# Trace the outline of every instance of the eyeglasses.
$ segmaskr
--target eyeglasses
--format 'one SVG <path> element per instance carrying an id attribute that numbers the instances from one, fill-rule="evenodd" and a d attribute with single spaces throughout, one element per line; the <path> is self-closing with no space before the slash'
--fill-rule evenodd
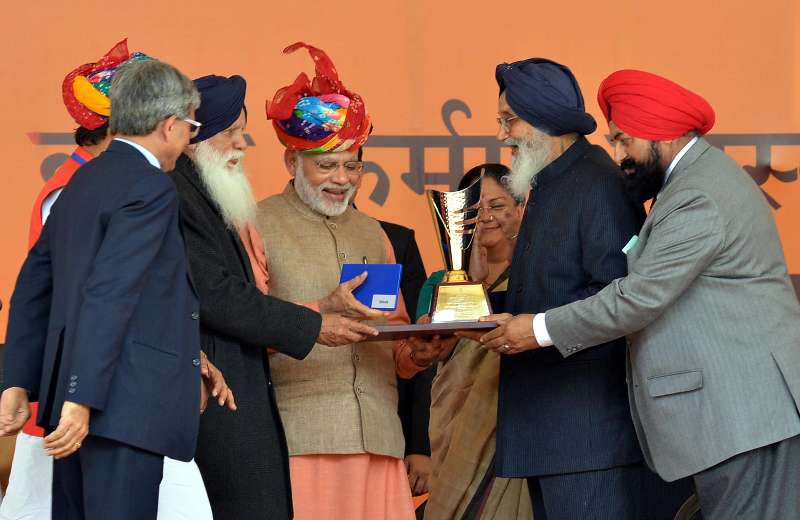
<path id="1" fill-rule="evenodd" d="M 333 161 L 324 160 L 322 161 L 314 161 L 317 168 L 321 173 L 327 174 L 331 174 L 337 171 L 341 166 L 347 175 L 362 175 L 364 168 L 364 162 L 360 161 L 349 161 L 344 163 L 340 163 Z"/>
<path id="2" fill-rule="evenodd" d="M 497 117 L 496 119 L 498 124 L 504 132 L 510 132 L 512 125 L 509 123 L 520 118 L 518 116 L 511 116 L 507 117 Z"/>
<path id="3" fill-rule="evenodd" d="M 189 124 L 191 128 L 190 129 L 190 135 L 192 139 L 197 136 L 202 126 L 202 123 L 196 121 L 188 118 L 183 118 L 176 115 L 177 118 Z"/>

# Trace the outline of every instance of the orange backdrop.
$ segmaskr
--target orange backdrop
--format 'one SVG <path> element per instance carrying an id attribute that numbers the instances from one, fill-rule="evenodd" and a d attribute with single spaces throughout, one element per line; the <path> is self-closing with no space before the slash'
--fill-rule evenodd
<path id="1" fill-rule="evenodd" d="M 264 115 L 264 100 L 303 70 L 311 71 L 310 60 L 304 52 L 285 57 L 279 52 L 286 45 L 300 39 L 324 48 L 333 58 L 346 85 L 363 94 L 376 127 L 364 158 L 373 163 L 358 199 L 359 208 L 373 216 L 415 227 L 428 271 L 442 267 L 427 206 L 419 192 L 423 186 L 449 182 L 494 150 L 497 87 L 493 78 L 495 64 L 535 56 L 547 57 L 571 66 L 581 85 L 590 111 L 601 124 L 590 140 L 604 145 L 605 125 L 595 100 L 597 86 L 606 75 L 619 68 L 640 68 L 662 74 L 704 95 L 717 110 L 713 139 L 749 169 L 771 199 L 792 273 L 800 273 L 800 234 L 793 226 L 800 215 L 800 185 L 797 181 L 800 145 L 800 3 L 795 0 L 674 1 L 667 4 L 629 0 L 602 2 L 404 0 L 279 2 L 246 0 L 235 2 L 200 0 L 192 3 L 143 0 L 133 3 L 50 0 L 15 4 L 0 32 L 0 95 L 5 123 L 0 128 L 4 165 L 0 185 L 1 230 L 0 297 L 6 305 L 25 252 L 31 206 L 46 175 L 72 146 L 65 144 L 36 144 L 31 133 L 44 133 L 44 141 L 61 142 L 74 127 L 60 100 L 62 76 L 79 64 L 95 60 L 125 35 L 131 47 L 173 64 L 192 77 L 208 74 L 241 74 L 248 80 L 249 132 L 255 144 L 245 161 L 259 198 L 278 192 L 289 178 L 281 162 L 281 150 Z M 7 305 L 0 313 L 0 343 L 5 336 Z"/>

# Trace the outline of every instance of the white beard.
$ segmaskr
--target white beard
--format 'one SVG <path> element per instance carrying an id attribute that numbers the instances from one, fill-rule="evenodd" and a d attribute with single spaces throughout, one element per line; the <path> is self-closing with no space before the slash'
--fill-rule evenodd
<path id="1" fill-rule="evenodd" d="M 251 224 L 255 221 L 256 211 L 256 203 L 251 186 L 243 168 L 242 160 L 245 155 L 243 151 L 233 150 L 224 154 L 220 153 L 204 140 L 196 145 L 194 151 L 192 159 L 197 169 L 199 176 L 219 210 L 226 225 L 234 231 L 239 231 L 247 224 Z M 236 159 L 240 161 L 232 168 L 227 164 L 230 159 Z"/>
<path id="2" fill-rule="evenodd" d="M 343 185 L 325 182 L 316 187 L 311 185 L 305 177 L 303 167 L 302 158 L 298 155 L 295 169 L 294 186 L 297 193 L 301 200 L 316 212 L 329 217 L 338 216 L 344 213 L 350 204 L 356 192 L 356 187 L 350 183 Z M 323 189 L 346 189 L 345 199 L 340 202 L 330 201 L 323 193 Z"/>
<path id="3" fill-rule="evenodd" d="M 552 145 L 542 136 L 533 135 L 528 139 L 519 140 L 510 138 L 505 140 L 505 144 L 517 146 L 517 152 L 512 158 L 511 172 L 506 176 L 508 188 L 515 197 L 523 199 L 527 196 L 532 186 L 535 182 L 536 175 L 551 162 Z"/>

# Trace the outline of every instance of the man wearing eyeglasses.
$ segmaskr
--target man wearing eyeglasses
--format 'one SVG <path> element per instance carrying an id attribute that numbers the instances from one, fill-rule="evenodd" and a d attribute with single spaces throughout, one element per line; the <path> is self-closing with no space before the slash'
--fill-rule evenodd
<path id="1" fill-rule="evenodd" d="M 170 169 L 191 136 L 191 118 L 200 100 L 191 82 L 171 65 L 151 60 L 142 60 L 122 65 L 111 80 L 109 130 L 116 136 L 104 153 L 82 166 L 52 207 L 51 216 L 23 266 L 13 295 L 6 349 L 5 390 L 0 401 L 0 434 L 9 434 L 27 415 L 28 396 L 41 401 L 37 421 L 47 432 L 44 447 L 54 459 L 52 518 L 121 519 L 156 519 L 165 456 L 188 462 L 194 456 L 201 395 L 201 366 L 196 297 L 189 280 L 183 242 L 179 231 L 177 193 L 162 171 Z M 223 402 L 230 397 L 228 389 L 222 389 Z"/>
<path id="2" fill-rule="evenodd" d="M 624 249 L 628 240 L 637 233 L 644 219 L 643 206 L 627 196 L 621 172 L 606 152 L 584 138 L 596 129 L 596 121 L 585 111 L 583 97 L 575 77 L 567 67 L 546 59 L 536 58 L 496 66 L 496 79 L 500 89 L 498 108 L 499 139 L 512 147 L 512 171 L 507 180 L 515 196 L 529 196 L 513 257 L 505 310 L 511 313 L 538 312 L 590 296 L 627 271 Z M 689 493 L 688 482 L 674 484 L 672 489 L 646 468 L 631 419 L 625 382 L 625 339 L 621 338 L 565 360 L 554 348 L 518 354 L 507 344 L 496 350 L 501 357 L 496 460 L 498 476 L 527 478 L 536 520 L 623 519 L 671 519 Z"/>
<path id="3" fill-rule="evenodd" d="M 270 358 L 275 390 L 287 438 L 295 514 L 297 520 L 329 518 L 366 519 L 414 519 L 410 487 L 403 462 L 404 439 L 399 416 L 396 376 L 409 377 L 424 368 L 416 363 L 407 344 L 400 342 L 374 342 L 354 341 L 345 348 L 330 350 L 316 346 L 302 362 L 277 353 Z M 329 57 L 321 50 L 299 42 L 287 48 L 285 52 L 306 48 L 314 60 L 317 74 L 312 83 L 304 73 L 269 101 L 267 112 L 280 141 L 285 145 L 284 164 L 292 180 L 281 193 L 258 203 L 257 227 L 264 240 L 270 275 L 270 293 L 297 303 L 316 299 L 336 288 L 343 263 L 395 263 L 392 247 L 378 222 L 350 206 L 360 182 L 364 166 L 357 156 L 372 127 L 361 96 L 344 87 Z M 389 316 L 389 322 L 409 322 L 400 294 L 398 310 Z"/>
<path id="4" fill-rule="evenodd" d="M 122 40 L 97 61 L 81 65 L 66 75 L 63 82 L 63 100 L 68 112 L 78 125 L 73 135 L 78 147 L 43 186 L 33 208 L 30 225 L 29 249 L 35 245 L 56 201 L 79 168 L 106 150 L 112 140 L 108 122 L 110 111 L 108 96 L 111 81 L 118 68 L 125 64 L 151 58 L 140 52 L 129 53 L 126 40 Z M 7 494 L 0 507 L 0 520 L 42 520 L 51 518 L 53 460 L 44 449 L 44 430 L 36 426 L 37 403 L 31 403 L 31 417 L 18 436 Z M 177 515 L 190 516 L 199 520 L 212 517 L 202 478 L 194 461 L 186 463 L 165 457 L 163 477 L 159 489 L 159 519 L 169 519 Z M 210 380 L 220 372 L 203 357 L 203 366 L 209 368 L 207 380 L 212 387 L 220 382 Z"/>

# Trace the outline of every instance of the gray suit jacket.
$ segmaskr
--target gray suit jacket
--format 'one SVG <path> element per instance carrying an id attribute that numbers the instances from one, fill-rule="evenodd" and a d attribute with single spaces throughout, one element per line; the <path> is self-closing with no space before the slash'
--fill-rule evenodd
<path id="1" fill-rule="evenodd" d="M 546 312 L 546 325 L 555 345 L 565 357 L 620 336 L 628 335 L 628 387 L 632 414 L 643 452 L 651 466 L 667 481 L 695 474 L 735 455 L 800 434 L 800 307 L 790 282 L 777 230 L 768 206 L 753 180 L 730 158 L 701 139 L 690 148 L 676 166 L 643 225 L 638 241 L 628 255 L 629 275 L 614 281 L 595 296 Z"/>

